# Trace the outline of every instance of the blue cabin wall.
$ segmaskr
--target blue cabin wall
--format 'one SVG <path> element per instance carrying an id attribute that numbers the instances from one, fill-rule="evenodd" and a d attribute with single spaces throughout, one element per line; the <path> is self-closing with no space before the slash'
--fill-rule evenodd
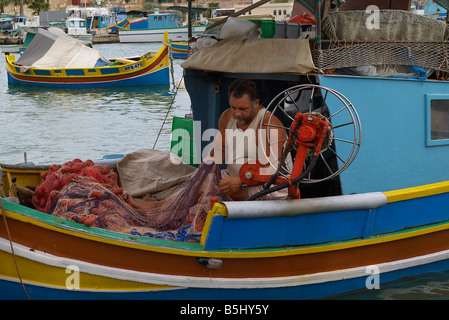
<path id="1" fill-rule="evenodd" d="M 134 30 L 145 29 L 153 29 L 170 28 L 174 28 L 180 26 L 180 19 L 178 14 L 151 14 L 143 20 L 137 23 L 135 22 L 130 25 L 130 29 Z"/>
<path id="2" fill-rule="evenodd" d="M 194 119 L 201 121 L 201 135 L 206 129 L 218 127 L 218 120 L 222 112 L 229 107 L 227 89 L 230 83 L 236 78 L 250 78 L 255 80 L 259 88 L 261 105 L 267 106 L 274 96 L 283 90 L 295 85 L 314 82 L 338 91 L 351 101 L 360 116 L 362 132 L 361 145 L 358 155 L 349 167 L 339 176 L 340 194 L 362 193 L 400 189 L 449 180 L 449 163 L 447 159 L 449 152 L 449 139 L 429 143 L 428 136 L 431 125 L 427 124 L 429 117 L 429 101 L 433 99 L 449 99 L 449 83 L 443 81 L 419 80 L 330 75 L 302 77 L 298 76 L 232 74 L 184 70 L 185 84 L 191 99 Z M 314 191 L 310 197 L 339 194 L 334 186 L 329 186 L 323 195 Z M 325 101 L 332 114 L 343 105 L 334 103 L 331 96 Z M 335 141 L 337 153 L 347 148 L 348 144 Z M 200 150 L 211 142 L 203 141 Z"/>
<path id="3" fill-rule="evenodd" d="M 177 14 L 155 14 L 153 15 L 149 15 L 148 18 L 148 29 L 163 28 L 172 28 L 180 26 L 177 23 L 178 19 L 179 19 Z"/>
<path id="4" fill-rule="evenodd" d="M 362 125 L 362 137 L 360 150 L 356 158 L 350 167 L 340 175 L 341 182 L 344 194 L 394 190 L 449 180 L 449 140 L 442 140 L 430 146 L 427 140 L 430 123 L 426 124 L 429 117 L 429 100 L 434 99 L 449 99 L 449 82 L 425 80 L 424 81 L 400 79 L 326 75 L 320 77 L 320 84 L 338 91 L 347 97 L 355 107 L 360 117 Z M 337 153 L 345 144 L 336 141 Z M 330 99 L 328 105 L 331 112 L 336 112 Z"/>

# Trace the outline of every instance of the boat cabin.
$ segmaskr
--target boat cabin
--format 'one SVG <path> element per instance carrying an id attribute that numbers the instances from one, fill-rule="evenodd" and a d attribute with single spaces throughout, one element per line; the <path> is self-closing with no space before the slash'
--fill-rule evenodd
<path id="1" fill-rule="evenodd" d="M 391 28 L 368 29 L 365 24 L 371 17 L 372 12 L 343 10 L 327 13 L 320 26 L 324 39 L 309 40 L 279 39 L 225 39 L 192 55 L 183 63 L 186 88 L 190 94 L 194 119 L 201 122 L 201 135 L 209 128 L 217 128 L 219 116 L 229 107 L 226 87 L 236 78 L 251 78 L 258 84 L 261 103 L 267 108 L 280 93 L 288 94 L 288 89 L 297 86 L 311 86 L 300 92 L 300 96 L 284 100 L 276 112 L 279 119 L 288 120 L 288 110 L 292 105 L 301 110 L 321 110 L 330 116 L 335 135 L 331 145 L 321 156 L 311 175 L 311 180 L 315 180 L 348 164 L 338 152 L 357 152 L 353 162 L 339 175 L 318 183 L 300 183 L 302 195 L 309 197 L 393 190 L 449 180 L 449 166 L 445 160 L 449 147 L 449 122 L 445 120 L 449 115 L 449 84 L 445 79 L 447 61 L 443 52 L 446 45 L 446 25 L 442 22 L 405 11 L 379 9 L 376 18 L 384 25 L 400 21 L 404 28 L 413 28 L 413 39 L 404 31 Z M 349 104 L 354 107 L 362 127 L 354 129 L 339 122 L 333 115 L 341 111 L 341 98 L 331 94 L 325 88 L 331 88 L 349 100 Z M 354 151 L 352 142 L 359 140 L 360 150 Z M 439 170 L 430 169 L 431 163 L 438 163 Z M 297 68 L 309 62 L 308 70 Z M 207 140 L 202 140 L 201 151 L 208 144 Z M 287 52 L 294 57 L 291 61 L 285 57 Z M 337 137 L 337 133 L 347 137 Z M 371 41 L 365 41 L 367 35 Z"/>

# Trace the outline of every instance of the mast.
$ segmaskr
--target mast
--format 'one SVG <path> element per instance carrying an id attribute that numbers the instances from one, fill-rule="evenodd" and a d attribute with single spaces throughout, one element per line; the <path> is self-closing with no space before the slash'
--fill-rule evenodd
<path id="1" fill-rule="evenodd" d="M 321 2 L 320 0 L 316 0 L 315 7 L 315 11 L 316 35 L 316 39 L 317 49 L 320 50 L 321 50 Z"/>
<path id="2" fill-rule="evenodd" d="M 192 36 L 192 5 L 191 1 L 193 0 L 188 0 L 188 38 L 189 40 Z"/>

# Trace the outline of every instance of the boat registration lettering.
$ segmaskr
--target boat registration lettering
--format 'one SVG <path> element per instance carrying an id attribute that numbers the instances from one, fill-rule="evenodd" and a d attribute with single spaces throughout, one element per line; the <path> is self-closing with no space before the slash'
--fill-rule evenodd
<path id="1" fill-rule="evenodd" d="M 143 66 L 142 62 L 137 63 L 132 65 L 126 66 L 123 67 L 124 71 L 129 71 L 140 68 Z"/>

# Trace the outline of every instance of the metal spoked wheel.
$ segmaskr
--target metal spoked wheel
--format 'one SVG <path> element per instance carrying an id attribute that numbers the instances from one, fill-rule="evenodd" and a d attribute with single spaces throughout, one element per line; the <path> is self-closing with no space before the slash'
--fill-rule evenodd
<path id="1" fill-rule="evenodd" d="M 329 124 L 329 132 L 320 152 L 320 157 L 327 169 L 327 175 L 318 179 L 311 178 L 310 174 L 300 183 L 315 183 L 334 178 L 348 168 L 355 158 L 361 145 L 361 126 L 359 117 L 356 110 L 350 101 L 340 93 L 332 89 L 312 84 L 293 86 L 281 92 L 272 100 L 266 109 L 265 116 L 269 114 L 268 121 L 261 123 L 260 129 L 266 129 L 267 145 L 261 144 L 263 152 L 267 155 L 267 148 L 274 157 L 268 163 L 277 171 L 279 176 L 288 177 L 286 172 L 290 172 L 291 168 L 286 159 L 296 151 L 295 145 L 289 150 L 284 149 L 283 154 L 277 157 L 275 150 L 280 142 L 284 144 L 286 140 L 280 141 L 274 137 L 269 137 L 273 129 L 280 129 L 279 125 L 272 124 L 273 115 L 283 119 L 284 128 L 288 134 L 296 113 L 318 116 Z M 338 167 L 332 166 L 322 153 L 327 150 L 328 150 L 337 158 Z M 314 105 L 317 100 L 321 102 L 319 106 Z M 299 101 L 298 96 L 304 97 Z"/>

